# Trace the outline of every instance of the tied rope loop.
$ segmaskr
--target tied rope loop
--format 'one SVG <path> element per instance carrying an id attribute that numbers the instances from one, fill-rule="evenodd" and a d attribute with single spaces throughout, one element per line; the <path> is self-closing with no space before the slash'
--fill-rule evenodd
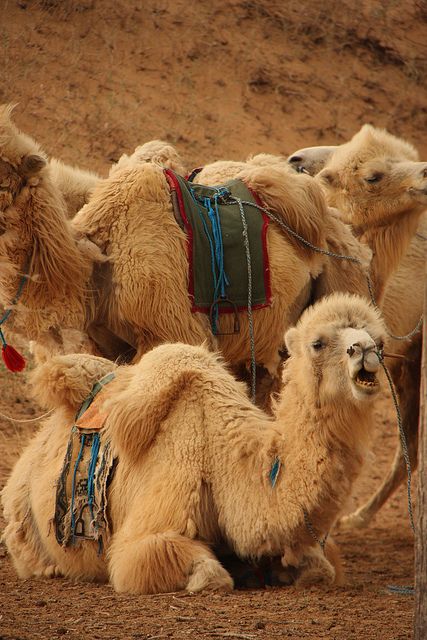
<path id="1" fill-rule="evenodd" d="M 399 436 L 407 472 L 407 489 L 408 511 L 411 528 L 415 534 L 415 527 L 413 513 L 411 493 L 411 486 L 412 476 L 410 459 L 407 445 L 406 436 L 404 429 L 396 392 L 391 376 L 384 362 L 384 356 L 382 351 L 378 351 L 377 354 L 380 363 L 388 380 L 397 417 Z"/>
<path id="2" fill-rule="evenodd" d="M 192 188 L 189 189 L 193 199 L 196 204 L 198 213 L 202 223 L 204 231 L 209 243 L 211 258 L 211 268 L 214 286 L 214 299 L 211 317 L 211 326 L 213 334 L 217 336 L 218 330 L 219 305 L 218 299 L 226 300 L 226 294 L 225 290 L 229 283 L 224 267 L 224 253 L 221 224 L 218 206 L 218 202 L 219 198 L 225 198 L 229 193 L 227 189 L 223 188 L 211 187 L 214 192 L 212 196 L 206 196 L 200 201 Z M 206 210 L 206 214 L 211 224 L 212 234 L 210 233 L 204 213 L 200 205 Z"/>

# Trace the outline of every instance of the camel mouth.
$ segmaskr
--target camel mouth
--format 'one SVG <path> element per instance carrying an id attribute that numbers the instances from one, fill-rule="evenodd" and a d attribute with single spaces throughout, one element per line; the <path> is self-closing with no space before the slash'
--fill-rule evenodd
<path id="1" fill-rule="evenodd" d="M 427 202 L 427 185 L 426 187 L 418 189 L 419 188 L 412 187 L 408 189 L 408 194 L 409 192 L 410 196 L 423 202 Z"/>
<path id="2" fill-rule="evenodd" d="M 357 373 L 353 380 L 353 381 L 358 388 L 362 390 L 366 393 L 374 393 L 378 391 L 380 386 L 379 381 L 376 376 L 374 372 L 367 371 L 363 366 Z"/>

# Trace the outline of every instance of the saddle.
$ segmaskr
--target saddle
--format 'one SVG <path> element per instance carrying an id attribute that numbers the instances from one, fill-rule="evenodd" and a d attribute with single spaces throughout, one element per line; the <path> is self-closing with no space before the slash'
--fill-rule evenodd
<path id="1" fill-rule="evenodd" d="M 167 168 L 165 174 L 170 187 L 175 218 L 186 234 L 189 266 L 189 279 L 188 288 L 193 312 L 209 313 L 212 320 L 215 315 L 246 310 L 250 298 L 252 310 L 271 305 L 270 273 L 266 239 L 269 218 L 256 207 L 261 204 L 259 197 L 240 180 L 232 180 L 221 186 L 210 187 L 194 183 L 179 176 Z M 249 291 L 248 264 L 248 252 L 250 257 L 251 286 Z M 247 226 L 247 246 L 245 246 L 244 227 Z"/>
<path id="2" fill-rule="evenodd" d="M 95 384 L 90 394 L 78 411 L 72 427 L 62 470 L 57 484 L 54 523 L 57 542 L 63 546 L 75 545 L 79 540 L 93 540 L 98 541 L 100 553 L 103 546 L 103 538 L 109 531 L 107 515 L 107 489 L 113 474 L 115 463 L 109 442 L 102 431 L 107 415 L 101 406 L 105 400 L 105 393 L 98 395 L 104 386 L 114 378 L 114 374 L 109 374 Z"/>

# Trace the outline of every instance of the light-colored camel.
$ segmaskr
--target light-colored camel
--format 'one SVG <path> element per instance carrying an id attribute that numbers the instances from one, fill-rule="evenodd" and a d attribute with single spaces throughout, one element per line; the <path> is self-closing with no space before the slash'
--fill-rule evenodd
<path id="1" fill-rule="evenodd" d="M 417 163 L 417 154 L 411 145 L 383 131 L 366 126 L 348 143 L 337 147 L 320 147 L 301 149 L 289 157 L 289 164 L 317 174 L 325 187 L 329 202 L 342 208 L 344 217 L 352 226 L 354 233 L 377 252 L 377 264 L 390 265 L 396 270 L 386 285 L 382 309 L 387 326 L 393 335 L 406 335 L 416 326 L 423 311 L 423 296 L 427 238 L 427 214 L 425 210 L 427 202 L 427 163 Z M 421 339 L 420 332 L 409 341 L 390 340 L 390 351 L 406 357 L 388 363 L 398 393 L 412 468 L 416 468 L 420 386 Z M 399 446 L 391 469 L 381 486 L 368 502 L 351 515 L 342 517 L 341 527 L 366 527 L 380 508 L 407 476 L 401 445 Z M 394 219 L 391 236 L 387 236 L 387 227 L 383 222 L 389 218 Z M 379 231 L 378 240 L 374 235 Z"/>
<path id="2" fill-rule="evenodd" d="M 241 558 L 253 560 L 280 555 L 283 565 L 298 567 L 300 585 L 317 581 L 334 582 L 335 570 L 315 540 L 324 538 L 347 498 L 367 452 L 372 424 L 373 401 L 380 387 L 378 349 L 384 339 L 384 327 L 377 311 L 360 297 L 336 293 L 311 307 L 285 337 L 290 356 L 285 365 L 283 387 L 272 418 L 253 405 L 246 396 L 245 387 L 228 373 L 218 356 L 205 348 L 172 343 L 155 348 L 133 366 L 115 368 L 115 379 L 107 386 L 98 411 L 108 413 L 103 432 L 118 460 L 108 497 L 111 531 L 104 540 L 104 554 L 98 555 L 98 547 L 92 540 L 64 548 L 58 544 L 50 528 L 55 508 L 55 484 L 61 470 L 74 415 L 95 381 L 115 367 L 112 363 L 89 355 L 58 356 L 37 369 L 33 377 L 39 401 L 56 409 L 19 459 L 2 494 L 6 527 L 3 537 L 20 577 L 63 575 L 74 579 L 109 580 L 118 592 L 145 593 L 232 587 L 232 581 L 209 547 L 225 541 Z M 270 481 L 273 467 L 275 482 Z"/>
<path id="3" fill-rule="evenodd" d="M 16 293 L 21 274 L 30 271 L 30 278 L 5 328 L 34 341 L 50 353 L 93 351 L 113 359 L 129 350 L 140 355 L 156 344 L 166 341 L 180 341 L 195 345 L 206 341 L 212 348 L 217 346 L 207 315 L 192 313 L 188 289 L 187 237 L 177 224 L 173 215 L 170 190 L 161 165 L 146 162 L 139 149 L 136 162 L 126 166 L 98 184 L 89 202 L 71 221 L 67 221 L 64 200 L 51 177 L 50 168 L 38 153 L 38 147 L 29 137 L 19 133 L 11 122 L 9 110 L 5 107 L 0 114 L 0 138 L 4 141 L 1 149 L 7 184 L 2 193 L 0 251 L 2 266 L 0 277 L 0 299 L 4 307 L 10 305 Z M 272 298 L 272 306 L 253 312 L 257 361 L 275 373 L 280 360 L 279 353 L 285 330 L 295 322 L 311 298 L 314 279 L 318 287 L 324 276 L 322 271 L 327 259 L 306 248 L 271 223 L 267 232 Z M 335 234 L 334 242 L 346 244 L 349 230 L 328 212 L 320 188 L 307 176 L 293 174 L 287 167 L 266 165 L 261 162 L 244 165 L 239 175 L 277 216 L 284 219 L 297 232 L 317 246 L 328 249 L 328 234 Z M 240 334 L 219 337 L 218 344 L 226 360 L 236 365 L 250 360 L 250 345 L 247 313 L 240 312 Z M 221 320 L 223 331 L 232 329 L 233 318 L 226 314 Z M 365 285 L 360 272 L 355 278 L 353 292 Z"/>

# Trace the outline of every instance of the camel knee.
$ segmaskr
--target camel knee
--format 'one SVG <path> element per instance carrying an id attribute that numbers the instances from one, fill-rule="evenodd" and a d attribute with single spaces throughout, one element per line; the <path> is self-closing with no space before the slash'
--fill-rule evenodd
<path id="1" fill-rule="evenodd" d="M 231 579 L 205 544 L 185 537 L 172 532 L 147 535 L 143 537 L 114 541 L 110 551 L 109 569 L 111 582 L 116 591 L 131 593 L 162 593 L 186 589 L 193 591 L 208 588 L 220 588 L 227 582 L 227 575 L 232 587 Z M 224 584 L 220 585 L 221 579 Z"/>

